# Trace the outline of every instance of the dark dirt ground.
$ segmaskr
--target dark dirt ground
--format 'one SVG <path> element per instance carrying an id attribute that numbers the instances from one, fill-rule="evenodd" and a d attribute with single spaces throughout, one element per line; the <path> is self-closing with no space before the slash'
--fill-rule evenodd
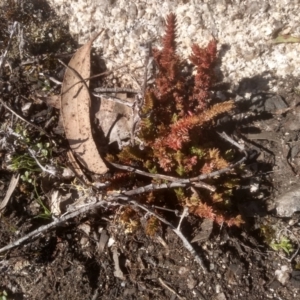
<path id="1" fill-rule="evenodd" d="M 134 219 L 130 225 L 120 222 L 121 208 L 99 209 L 78 217 L 35 239 L 0 255 L 0 299 L 217 299 L 298 299 L 300 289 L 300 256 L 296 253 L 300 239 L 299 220 L 297 213 L 291 217 L 281 218 L 277 217 L 274 199 L 297 183 L 300 166 L 299 153 L 299 108 L 300 92 L 296 89 L 298 80 L 291 78 L 283 79 L 277 95 L 268 91 L 267 84 L 262 74 L 261 78 L 246 78 L 230 95 L 236 102 L 237 107 L 229 123 L 225 117 L 221 127 L 236 140 L 245 145 L 250 157 L 245 165 L 246 174 L 242 181 L 241 190 L 237 194 L 238 207 L 246 222 L 241 228 L 212 225 L 208 224 L 207 236 L 191 244 L 203 260 L 208 272 L 204 273 L 178 237 L 169 227 L 163 225 L 153 238 L 145 234 L 143 222 L 147 216 L 140 211 L 139 216 L 142 226 L 130 232 L 135 226 Z M 0 188 L 1 200 L 5 196 L 12 174 L 18 172 L 23 175 L 0 219 L 0 248 L 51 221 L 40 217 L 45 210 L 36 201 L 37 195 L 47 206 L 52 188 L 61 188 L 81 196 L 84 191 L 75 190 L 76 183 L 71 180 L 62 182 L 34 170 L 26 176 L 24 168 L 14 172 L 9 169 L 12 154 L 27 152 L 12 133 L 12 128 L 27 138 L 32 145 L 42 142 L 49 155 L 47 164 L 67 165 L 66 152 L 68 145 L 62 136 L 54 133 L 58 120 L 58 113 L 37 98 L 35 93 L 44 96 L 50 93 L 59 93 L 59 87 L 49 81 L 41 72 L 62 81 L 63 67 L 55 61 L 57 56 L 68 58 L 77 46 L 69 36 L 66 29 L 42 1 L 28 1 L 27 6 L 22 9 L 8 5 L 0 12 L 0 45 L 2 54 L 9 40 L 7 25 L 17 20 L 24 25 L 26 40 L 21 56 L 18 39 L 14 38 L 7 65 L 3 67 L 4 72 L 0 78 L 1 98 L 7 105 L 27 120 L 51 133 L 56 142 L 54 149 L 48 149 L 46 136 L 17 118 L 0 103 L 0 163 Z M 184 219 L 181 227 L 184 235 L 190 241 L 201 232 L 203 220 L 189 215 Z M 275 246 L 285 236 L 293 247 L 288 253 L 284 252 L 283 246 Z M 168 220 L 177 226 L 179 219 L 173 216 Z M 245 100 L 245 93 L 254 90 L 250 99 Z"/>

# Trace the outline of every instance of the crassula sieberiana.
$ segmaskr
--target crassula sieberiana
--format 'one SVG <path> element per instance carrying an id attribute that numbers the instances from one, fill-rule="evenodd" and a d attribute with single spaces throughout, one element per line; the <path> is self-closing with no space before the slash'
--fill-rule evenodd
<path id="1" fill-rule="evenodd" d="M 162 40 L 162 50 L 152 49 L 156 70 L 154 83 L 148 86 L 145 91 L 144 104 L 142 108 L 140 128 L 137 134 L 144 147 L 138 145 L 125 147 L 117 154 L 108 156 L 107 159 L 124 165 L 133 166 L 151 173 L 188 178 L 202 174 L 207 174 L 227 167 L 234 156 L 233 150 L 224 145 L 224 141 L 220 140 L 214 130 L 214 122 L 217 117 L 233 109 L 233 101 L 226 101 L 213 104 L 211 90 L 215 82 L 214 68 L 217 60 L 217 45 L 214 39 L 204 49 L 194 44 L 188 61 L 181 59 L 176 50 L 176 17 L 173 13 L 167 16 L 166 32 Z M 162 191 L 156 191 L 138 196 L 140 201 L 168 207 L 189 206 L 189 212 L 201 217 L 214 219 L 218 223 L 224 222 L 229 225 L 240 225 L 242 221 L 240 216 L 233 213 L 231 209 L 230 198 L 233 188 L 238 185 L 237 175 L 233 172 L 207 181 L 218 187 L 215 192 L 198 190 L 188 188 Z M 116 171 L 113 177 L 113 188 L 123 187 L 129 184 L 136 186 L 144 185 L 151 182 L 162 183 L 162 179 L 150 179 L 120 171 Z"/>

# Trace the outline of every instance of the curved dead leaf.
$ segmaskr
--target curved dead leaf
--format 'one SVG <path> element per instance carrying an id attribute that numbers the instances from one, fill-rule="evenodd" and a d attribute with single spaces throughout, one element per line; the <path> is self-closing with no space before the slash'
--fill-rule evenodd
<path id="1" fill-rule="evenodd" d="M 81 163 L 90 171 L 99 174 L 105 174 L 108 170 L 101 157 L 92 136 L 90 120 L 90 95 L 88 87 L 89 81 L 86 82 L 81 79 L 90 77 L 90 52 L 92 43 L 99 34 L 79 49 L 77 51 L 71 59 L 65 73 L 62 86 L 61 101 L 61 114 L 64 126 L 66 136 L 72 150 Z"/>

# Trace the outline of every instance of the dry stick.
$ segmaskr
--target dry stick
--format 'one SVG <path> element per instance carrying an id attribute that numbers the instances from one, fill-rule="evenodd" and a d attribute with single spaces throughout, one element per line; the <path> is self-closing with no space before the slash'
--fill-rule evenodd
<path id="1" fill-rule="evenodd" d="M 157 174 L 153 174 L 145 172 L 129 166 L 125 166 L 109 162 L 111 164 L 117 168 L 119 169 L 126 170 L 130 172 L 134 172 L 138 174 L 153 178 L 157 178 L 176 182 L 183 184 L 191 184 L 197 187 L 202 187 L 214 192 L 216 189 L 215 187 L 205 183 L 201 181 L 201 180 L 214 177 L 226 173 L 230 171 L 235 167 L 243 163 L 247 158 L 247 154 L 245 151 L 246 155 L 244 157 L 235 163 L 232 164 L 227 167 L 217 171 L 212 172 L 208 174 L 203 174 L 195 177 L 184 179 L 163 175 Z"/>
<path id="2" fill-rule="evenodd" d="M 203 174 L 199 176 L 191 178 L 190 179 L 191 182 L 194 183 L 196 181 L 211 178 L 216 176 L 220 176 L 222 174 L 226 173 L 230 171 L 235 167 L 241 165 L 247 158 L 247 156 L 244 157 L 235 163 L 230 165 L 227 167 L 217 171 L 212 172 L 208 174 Z"/>
<path id="3" fill-rule="evenodd" d="M 108 205 L 109 201 L 115 200 L 119 198 L 125 198 L 125 197 L 118 193 L 113 193 L 107 198 L 103 201 L 88 205 L 62 217 L 47 225 L 43 226 L 14 242 L 0 249 L 0 253 L 11 249 L 18 246 L 26 241 L 31 238 L 35 238 L 42 233 L 47 231 L 58 226 L 64 222 L 82 213 L 84 213 L 95 208 L 104 204 L 104 203 Z M 161 185 L 150 185 L 122 193 L 127 196 L 138 194 L 151 190 L 155 189 L 155 186 L 157 190 L 161 189 L 165 189 L 170 187 L 183 187 L 186 185 L 171 184 L 169 185 L 165 184 Z"/>
<path id="4" fill-rule="evenodd" d="M 135 104 L 133 110 L 133 122 L 131 130 L 131 144 L 134 145 L 135 141 L 136 133 L 138 129 L 138 125 L 141 119 L 141 108 L 143 107 L 145 100 L 145 96 L 147 84 L 148 74 L 148 68 L 151 52 L 151 42 L 147 42 L 149 43 L 146 43 L 147 51 L 145 58 L 144 67 L 144 78 L 143 85 L 141 89 L 140 102 L 137 94 Z"/>
<path id="5" fill-rule="evenodd" d="M 94 92 L 101 93 L 128 93 L 137 94 L 141 92 L 139 91 L 134 89 L 126 88 L 120 88 L 116 87 L 112 88 L 103 88 L 99 87 L 94 89 Z"/>
<path id="6" fill-rule="evenodd" d="M 146 192 L 155 191 L 164 189 L 177 188 L 182 187 L 186 187 L 186 184 L 179 182 L 174 182 L 170 183 L 156 184 L 151 184 L 141 187 L 128 191 L 121 192 L 121 194 L 128 196 L 130 196 L 140 194 Z M 117 194 L 111 194 L 115 196 L 121 195 L 116 193 Z"/>
<path id="7" fill-rule="evenodd" d="M 148 172 L 142 171 L 138 169 L 128 166 L 126 166 L 110 162 L 107 162 L 112 165 L 116 168 L 130 172 L 133 172 L 137 174 L 149 177 L 156 179 L 160 179 L 164 180 L 186 184 L 190 184 L 192 180 L 188 179 L 183 179 L 175 177 L 165 175 L 157 174 L 153 174 Z M 205 183 L 203 182 L 197 182 L 197 185 L 198 187 L 202 187 L 207 189 L 213 192 L 217 189 L 213 186 Z M 193 182 L 194 185 L 196 185 L 196 183 Z"/>
<path id="8" fill-rule="evenodd" d="M 66 215 L 55 221 L 47 225 L 41 227 L 16 241 L 0 249 L 0 253 L 11 249 L 18 246 L 22 243 L 26 241 L 30 238 L 35 238 L 42 233 L 48 230 L 56 227 L 70 219 L 100 206 L 107 204 L 112 203 L 111 201 L 118 199 L 122 199 L 130 202 L 135 205 L 152 214 L 162 222 L 171 227 L 171 228 L 177 235 L 182 241 L 185 248 L 194 256 L 196 260 L 202 268 L 205 273 L 206 269 L 201 258 L 197 254 L 191 245 L 183 235 L 178 228 L 176 228 L 170 223 L 156 214 L 151 210 L 147 208 L 133 200 L 129 200 L 127 196 L 137 195 L 145 192 L 154 191 L 164 189 L 181 187 L 185 187 L 188 182 L 184 183 L 180 182 L 171 182 L 173 183 L 155 184 L 149 184 L 149 185 L 120 193 L 113 193 L 103 201 L 88 205 L 81 208 L 76 211 Z M 227 168 L 208 174 L 201 175 L 195 178 L 197 179 L 204 175 L 206 179 L 221 174 L 220 172 L 224 173 L 230 170 L 235 166 L 243 162 L 246 158 L 245 156 L 244 158 Z M 225 135 L 227 140 L 231 140 L 226 134 Z"/>
<path id="9" fill-rule="evenodd" d="M 171 288 L 160 278 L 158 278 L 158 280 L 162 286 L 166 288 L 168 290 L 179 299 L 181 300 L 185 300 L 185 298 L 184 298 L 179 295 Z"/>
<path id="10" fill-rule="evenodd" d="M 2 253 L 20 245 L 26 241 L 31 238 L 34 239 L 36 238 L 43 233 L 53 228 L 57 227 L 63 223 L 79 215 L 106 204 L 109 202 L 105 201 L 101 201 L 83 207 L 73 212 L 63 216 L 49 224 L 42 226 L 19 239 L 4 247 L 0 249 L 0 253 Z"/>
<path id="11" fill-rule="evenodd" d="M 221 137 L 227 141 L 229 142 L 236 147 L 241 151 L 245 153 L 246 157 L 247 155 L 247 154 L 243 146 L 239 144 L 236 142 L 231 138 L 224 132 L 220 133 L 221 132 L 217 132 L 220 136 Z"/>
<path id="12" fill-rule="evenodd" d="M 182 240 L 183 244 L 183 245 L 191 254 L 193 256 L 204 272 L 205 273 L 207 272 L 207 268 L 204 265 L 203 261 L 186 238 L 181 232 L 178 228 L 174 227 L 171 223 L 166 220 L 158 215 L 150 209 L 145 206 L 138 203 L 137 201 L 133 200 L 129 200 L 130 203 L 140 208 L 154 216 L 162 222 L 170 227 L 178 237 Z M 128 202 L 128 198 L 127 197 L 122 200 L 127 200 Z M 120 197 L 118 198 L 122 199 L 122 197 Z"/>
<path id="13" fill-rule="evenodd" d="M 205 183 L 200 180 L 211 178 L 226 173 L 230 171 L 237 166 L 241 165 L 248 157 L 247 153 L 242 146 L 237 143 L 232 139 L 224 132 L 219 134 L 222 138 L 229 142 L 236 147 L 246 155 L 238 161 L 232 164 L 227 167 L 217 171 L 212 172 L 208 174 L 203 174 L 195 177 L 184 179 L 174 177 L 165 175 L 148 173 L 149 172 L 142 171 L 132 167 L 109 162 L 110 164 L 119 169 L 124 170 L 148 177 L 161 179 L 179 183 L 184 184 L 191 184 L 197 187 L 205 188 L 213 192 L 216 190 L 216 187 Z M 146 190 L 149 191 L 151 190 Z"/>
<path id="14" fill-rule="evenodd" d="M 186 184 L 178 183 L 172 183 L 166 184 L 156 185 L 152 184 L 142 187 L 121 193 L 113 193 L 103 201 L 88 205 L 62 217 L 49 224 L 41 227 L 16 241 L 0 249 L 0 253 L 11 249 L 18 246 L 26 241 L 31 238 L 35 238 L 42 233 L 54 228 L 58 226 L 64 222 L 83 213 L 87 212 L 93 209 L 102 205 L 111 203 L 111 201 L 119 199 L 124 199 L 128 201 L 128 196 L 130 196 L 143 193 L 148 191 L 172 188 L 180 187 L 184 187 Z"/>
<path id="15" fill-rule="evenodd" d="M 98 87 L 100 88 L 95 88 L 93 91 L 97 93 L 129 93 L 136 94 L 141 92 L 139 91 L 134 89 L 126 88 L 120 88 L 116 87 L 112 88 L 104 88 Z M 62 85 L 62 82 L 59 81 L 52 77 L 45 74 L 41 74 L 46 77 L 57 85 Z M 84 79 L 82 79 L 86 81 L 96 77 L 94 76 L 97 76 L 98 77 L 106 75 L 106 72 L 103 73 L 97 74 L 88 78 Z M 82 80 L 80 81 L 75 83 L 74 85 L 79 83 L 83 81 Z M 61 63 L 62 63 L 60 60 L 58 61 Z M 125 65 L 121 66 L 124 67 Z M 109 71 L 112 72 L 114 71 Z M 66 66 L 65 64 L 64 66 Z"/>
<path id="16" fill-rule="evenodd" d="M 181 224 L 185 216 L 186 217 L 188 213 L 188 208 L 189 207 L 185 206 L 180 218 L 179 225 L 178 223 L 177 230 L 181 231 L 180 230 Z"/>
<path id="17" fill-rule="evenodd" d="M 86 81 L 89 79 L 85 80 L 77 70 L 72 67 L 68 65 L 67 65 L 59 59 L 58 60 L 62 65 L 68 69 L 70 69 L 75 75 L 79 80 L 79 81 L 75 83 L 66 91 L 64 92 L 66 93 L 72 89 L 70 88 L 72 88 L 76 85 L 80 83 L 83 83 L 85 87 L 87 90 L 88 92 L 89 90 L 89 88 Z"/>
<path id="18" fill-rule="evenodd" d="M 126 64 L 121 66 L 113 70 L 107 71 L 97 74 L 94 75 L 87 78 L 83 78 L 79 81 L 74 83 L 66 92 L 67 92 L 73 87 L 77 84 L 81 83 L 83 81 L 87 81 L 91 79 L 111 74 L 116 71 L 123 68 L 131 64 L 129 63 Z M 99 88 L 103 91 L 101 92 L 112 93 L 113 93 L 112 89 L 116 90 L 113 92 L 122 92 L 127 93 L 125 92 L 137 93 L 138 91 L 131 89 L 124 88 L 126 89 L 118 88 L 112 88 L 114 89 L 106 88 Z M 57 85 L 62 85 L 62 82 L 59 81 L 52 77 L 45 74 L 42 75 L 46 77 Z M 68 68 L 68 66 L 63 62 L 59 59 L 58 58 L 58 62 L 60 62 L 64 67 Z M 96 96 L 97 98 L 97 94 L 93 96 Z M 97 89 L 96 93 L 98 91 Z"/>

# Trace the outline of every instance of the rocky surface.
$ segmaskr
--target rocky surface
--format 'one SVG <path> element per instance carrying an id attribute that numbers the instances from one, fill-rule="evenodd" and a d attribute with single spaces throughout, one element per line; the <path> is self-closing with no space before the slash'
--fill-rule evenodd
<path id="1" fill-rule="evenodd" d="M 176 0 L 153 0 L 149 1 L 143 0 L 130 1 L 124 0 L 80 0 L 76 1 L 49 0 L 50 5 L 55 9 L 59 16 L 69 24 L 70 32 L 82 44 L 88 40 L 93 33 L 105 28 L 105 34 L 95 42 L 95 46 L 101 48 L 108 68 L 114 68 L 126 63 L 132 63 L 129 68 L 130 74 L 123 77 L 124 84 L 131 85 L 135 84 L 132 76 L 134 68 L 143 65 L 144 52 L 141 46 L 144 42 L 154 39 L 154 43 L 159 44 L 159 38 L 164 30 L 165 16 L 171 12 L 177 13 L 178 23 L 178 42 L 179 50 L 185 58 L 190 54 L 190 46 L 194 43 L 204 45 L 215 36 L 219 43 L 221 70 L 225 80 L 232 84 L 233 89 L 237 88 L 242 79 L 261 76 L 268 81 L 268 86 L 263 86 L 257 83 L 255 88 L 245 92 L 252 93 L 261 89 L 270 89 L 277 92 L 281 81 L 287 76 L 299 77 L 300 69 L 299 43 L 290 43 L 276 44 L 272 42 L 278 36 L 283 35 L 300 37 L 300 30 L 299 5 L 298 1 L 262 1 L 214 0 L 198 1 Z"/>

